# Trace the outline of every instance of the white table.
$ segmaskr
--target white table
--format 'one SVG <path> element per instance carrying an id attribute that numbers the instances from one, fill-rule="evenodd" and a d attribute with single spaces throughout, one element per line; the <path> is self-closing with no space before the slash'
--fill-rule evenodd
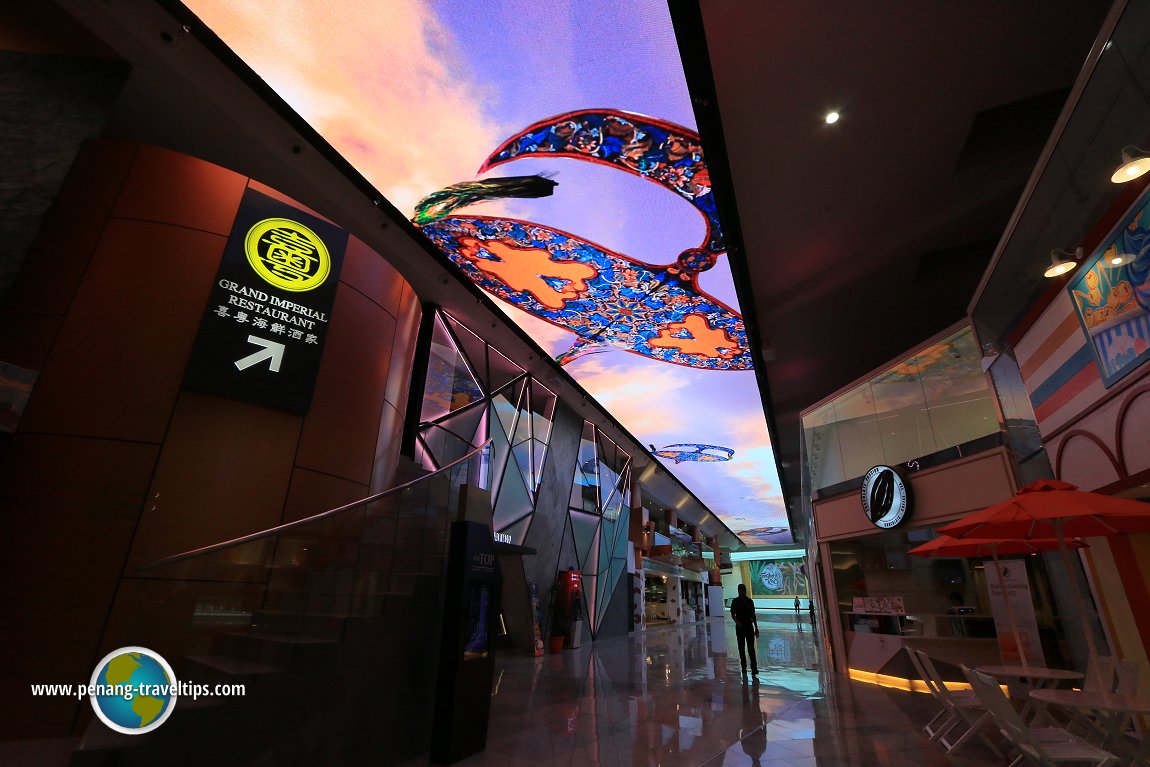
<path id="1" fill-rule="evenodd" d="M 993 677 L 1000 678 L 1024 679 L 1028 680 L 1028 687 L 1032 689 L 1042 689 L 1050 687 L 1061 681 L 1081 680 L 1086 676 L 1081 672 L 1070 670 L 1049 668 L 1041 666 L 1027 665 L 989 665 L 976 667 L 978 671 Z"/>
<path id="2" fill-rule="evenodd" d="M 1044 704 L 1054 704 L 1066 708 L 1097 713 L 1101 722 L 1106 747 L 1115 749 L 1131 759 L 1130 764 L 1147 764 L 1148 751 L 1150 747 L 1150 738 L 1144 733 L 1138 747 L 1133 747 L 1123 735 L 1121 728 L 1128 716 L 1150 713 L 1150 697 L 1126 695 L 1102 691 L 1092 691 L 1037 689 L 1030 692 L 1030 697 Z"/>
<path id="3" fill-rule="evenodd" d="M 1077 671 L 1030 665 L 989 665 L 976 667 L 978 671 L 993 677 L 1008 680 L 1007 685 L 1011 687 L 1011 680 L 1017 680 L 1029 696 L 1019 713 L 1025 723 L 1030 721 L 1034 707 L 1032 697 L 1034 692 L 1050 688 L 1063 681 L 1074 681 L 1084 679 L 1085 674 Z"/>

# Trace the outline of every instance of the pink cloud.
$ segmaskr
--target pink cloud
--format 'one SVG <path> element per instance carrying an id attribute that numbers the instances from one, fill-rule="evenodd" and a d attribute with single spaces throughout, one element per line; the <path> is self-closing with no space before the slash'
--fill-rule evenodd
<path id="1" fill-rule="evenodd" d="M 452 34 L 420 0 L 389 0 L 385 3 L 340 4 L 337 9 L 323 3 L 285 3 L 266 0 L 188 0 L 187 5 L 397 207 L 410 215 L 418 199 L 449 184 L 474 177 L 480 162 L 508 131 L 484 114 L 488 89 L 469 75 Z M 419 141 L 409 139 L 412 132 L 419 132 Z"/>

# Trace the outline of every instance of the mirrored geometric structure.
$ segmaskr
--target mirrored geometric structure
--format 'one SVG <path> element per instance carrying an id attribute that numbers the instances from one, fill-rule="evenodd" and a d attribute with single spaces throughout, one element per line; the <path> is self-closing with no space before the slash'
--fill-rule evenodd
<path id="1" fill-rule="evenodd" d="M 442 311 L 436 311 L 416 448 L 418 462 L 431 471 L 459 458 L 491 437 L 482 476 L 489 477 L 493 509 L 493 531 L 509 534 L 513 543 L 522 546 L 529 528 L 551 433 L 556 395 L 466 327 Z"/>
<path id="2" fill-rule="evenodd" d="M 579 568 L 582 573 L 586 613 L 593 637 L 597 632 L 617 584 L 627 568 L 628 538 L 631 486 L 631 457 L 590 423 L 585 421 L 573 479 L 569 511 L 569 529 L 572 536 Z"/>

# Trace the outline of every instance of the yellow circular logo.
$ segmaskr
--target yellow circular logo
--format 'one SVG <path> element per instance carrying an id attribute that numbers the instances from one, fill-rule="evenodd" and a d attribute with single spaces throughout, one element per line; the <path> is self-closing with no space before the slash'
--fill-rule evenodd
<path id="1" fill-rule="evenodd" d="M 299 292 L 308 291 L 319 287 L 328 277 L 331 267 L 330 255 L 323 241 L 309 228 L 297 222 L 283 218 L 271 218 L 260 221 L 251 228 L 245 238 L 245 253 L 250 264 L 259 276 L 271 285 L 288 291 Z"/>

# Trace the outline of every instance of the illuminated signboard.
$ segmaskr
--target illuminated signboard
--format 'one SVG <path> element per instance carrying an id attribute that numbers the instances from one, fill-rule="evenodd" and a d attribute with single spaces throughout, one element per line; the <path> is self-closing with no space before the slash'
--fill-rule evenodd
<path id="1" fill-rule="evenodd" d="M 747 544 L 790 543 L 792 539 L 709 176 L 666 3 L 653 0 L 536 3 L 409 0 L 331 4 L 305 1 L 277 5 L 191 0 L 185 4 L 396 207 L 407 213 L 426 235 L 641 441 L 654 445 L 664 465 Z"/>
<path id="2" fill-rule="evenodd" d="M 185 386 L 303 414 L 309 411 L 348 237 L 343 229 L 250 188 L 245 191 L 219 267 L 184 378 Z"/>

